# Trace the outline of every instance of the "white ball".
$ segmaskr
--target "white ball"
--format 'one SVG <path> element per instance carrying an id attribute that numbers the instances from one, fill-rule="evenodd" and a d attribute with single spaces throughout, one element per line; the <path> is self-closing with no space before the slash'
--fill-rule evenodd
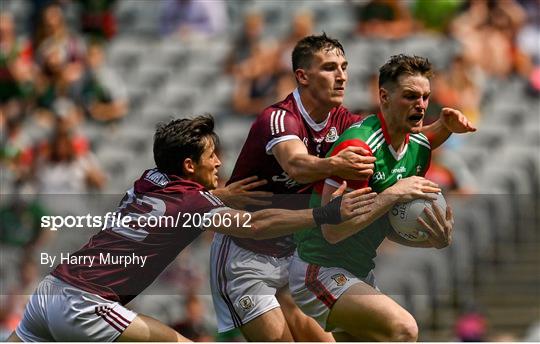
<path id="1" fill-rule="evenodd" d="M 428 236 L 424 229 L 424 227 L 417 221 L 418 217 L 422 217 L 426 223 L 430 224 L 431 222 L 424 212 L 424 208 L 428 208 L 433 211 L 431 204 L 433 202 L 422 199 L 416 199 L 412 201 L 404 203 L 396 203 L 388 213 L 389 219 L 394 231 L 402 237 L 410 241 L 417 242 L 427 241 Z M 434 202 L 437 206 L 443 210 L 444 215 L 446 212 L 446 202 L 442 194 L 438 192 L 437 198 Z"/>

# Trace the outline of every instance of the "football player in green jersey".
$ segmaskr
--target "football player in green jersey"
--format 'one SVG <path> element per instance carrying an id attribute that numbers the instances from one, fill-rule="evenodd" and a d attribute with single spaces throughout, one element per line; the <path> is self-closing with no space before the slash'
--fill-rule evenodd
<path id="1" fill-rule="evenodd" d="M 454 217 L 449 206 L 445 213 L 437 207 L 433 212 L 426 210 L 430 223 L 423 222 L 430 239 L 424 242 L 409 242 L 394 234 L 385 215 L 395 202 L 406 202 L 417 198 L 434 199 L 434 193 L 441 192 L 437 185 L 423 177 L 429 166 L 432 142 L 421 133 L 425 112 L 429 102 L 430 90 L 431 65 L 427 59 L 415 56 L 396 55 L 380 68 L 379 83 L 379 96 L 381 111 L 353 125 L 343 133 L 327 155 L 331 156 L 350 146 L 362 147 L 376 157 L 374 173 L 369 182 L 347 181 L 350 188 L 368 187 L 378 193 L 375 204 L 370 205 L 372 211 L 368 213 L 359 221 L 352 221 L 336 226 L 325 226 L 303 230 L 294 235 L 298 246 L 290 267 L 289 287 L 296 302 L 305 313 L 313 317 L 328 331 L 332 331 L 336 340 L 355 341 L 361 340 L 378 341 L 413 341 L 417 339 L 418 328 L 415 320 L 407 311 L 377 289 L 372 271 L 377 248 L 385 238 L 410 246 L 443 248 L 450 244 Z M 329 201 L 331 195 L 344 181 L 337 177 L 330 177 L 314 188 L 310 206 L 323 204 Z M 463 116 L 458 110 L 444 108 L 440 118 L 458 118 Z"/>

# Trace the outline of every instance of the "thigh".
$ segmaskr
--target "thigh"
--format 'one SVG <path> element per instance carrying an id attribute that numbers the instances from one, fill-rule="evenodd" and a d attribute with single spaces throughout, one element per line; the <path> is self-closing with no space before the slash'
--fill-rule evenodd
<path id="1" fill-rule="evenodd" d="M 289 268 L 289 289 L 296 305 L 306 314 L 315 320 L 324 329 L 328 331 L 334 331 L 336 327 L 330 326 L 327 321 L 328 316 L 336 301 L 345 291 L 356 283 L 363 282 L 345 269 L 333 267 L 323 267 L 305 262 L 299 257 L 295 255 Z"/>
<path id="2" fill-rule="evenodd" d="M 341 329 L 348 333 L 356 341 L 360 340 L 379 341 L 388 341 L 396 337 L 396 329 L 404 324 L 415 323 L 411 315 L 404 309 L 389 297 L 381 293 L 371 286 L 364 283 L 357 283 L 349 288 L 339 297 L 333 306 L 328 317 L 327 321 L 330 326 Z"/>
<path id="3" fill-rule="evenodd" d="M 27 342 L 40 342 L 55 341 L 50 330 L 50 325 L 48 321 L 49 307 L 51 300 L 58 291 L 53 283 L 52 284 L 49 278 L 46 278 L 40 282 L 35 291 L 28 300 L 22 317 L 14 333 L 10 336 L 9 341 L 18 341 L 16 340 Z"/>
<path id="4" fill-rule="evenodd" d="M 157 320 L 141 314 L 138 314 L 131 323 L 117 339 L 117 341 L 128 342 L 135 342 L 139 341 L 150 342 L 189 342 L 190 340 L 184 337 L 176 331 Z"/>
<path id="5" fill-rule="evenodd" d="M 218 322 L 218 332 L 222 333 L 235 328 L 239 328 L 268 312 L 280 306 L 276 298 L 277 287 L 286 284 L 287 276 L 283 276 L 283 272 L 289 264 L 284 260 L 279 260 L 268 256 L 257 254 L 239 247 L 227 236 L 216 235 L 212 244 L 211 255 L 211 276 L 210 280 L 213 302 Z"/>
<path id="6" fill-rule="evenodd" d="M 271 342 L 280 341 L 293 342 L 293 337 L 282 312 L 281 308 L 275 308 L 264 313 L 240 327 L 241 330 L 245 338 L 249 341 L 260 342 L 267 341 Z"/>

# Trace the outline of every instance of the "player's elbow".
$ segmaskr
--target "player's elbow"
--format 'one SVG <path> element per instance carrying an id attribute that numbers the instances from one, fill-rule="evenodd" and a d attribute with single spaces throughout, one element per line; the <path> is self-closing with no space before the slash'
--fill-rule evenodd
<path id="1" fill-rule="evenodd" d="M 285 170 L 291 179 L 292 179 L 298 183 L 304 184 L 307 183 L 311 182 L 308 175 L 305 174 L 300 168 L 290 167 Z"/>

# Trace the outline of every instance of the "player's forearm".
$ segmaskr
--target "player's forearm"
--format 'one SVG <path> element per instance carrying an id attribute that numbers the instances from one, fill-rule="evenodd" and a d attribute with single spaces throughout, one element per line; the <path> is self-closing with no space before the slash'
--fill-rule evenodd
<path id="1" fill-rule="evenodd" d="M 346 239 L 364 229 L 376 220 L 387 213 L 393 205 L 398 199 L 398 195 L 392 194 L 391 190 L 382 193 L 377 196 L 374 203 L 369 206 L 371 210 L 369 213 L 356 217 L 337 225 L 323 225 L 322 228 L 324 238 L 330 243 L 334 244 Z"/>
<path id="2" fill-rule="evenodd" d="M 291 178 L 300 183 L 311 183 L 331 176 L 335 168 L 333 161 L 330 157 L 326 159 L 307 154 L 299 154 L 290 158 L 286 167 L 285 170 Z"/>
<path id="3" fill-rule="evenodd" d="M 445 127 L 440 119 L 429 125 L 423 127 L 422 133 L 427 136 L 430 142 L 432 149 L 436 149 L 441 145 L 449 138 L 452 133 Z"/>
<path id="4" fill-rule="evenodd" d="M 312 227 L 316 225 L 313 216 L 313 209 L 296 210 L 274 209 L 265 209 L 253 213 L 252 222 L 255 229 L 253 232 L 254 234 L 254 239 L 268 239 L 282 236 L 294 233 L 299 229 Z"/>

